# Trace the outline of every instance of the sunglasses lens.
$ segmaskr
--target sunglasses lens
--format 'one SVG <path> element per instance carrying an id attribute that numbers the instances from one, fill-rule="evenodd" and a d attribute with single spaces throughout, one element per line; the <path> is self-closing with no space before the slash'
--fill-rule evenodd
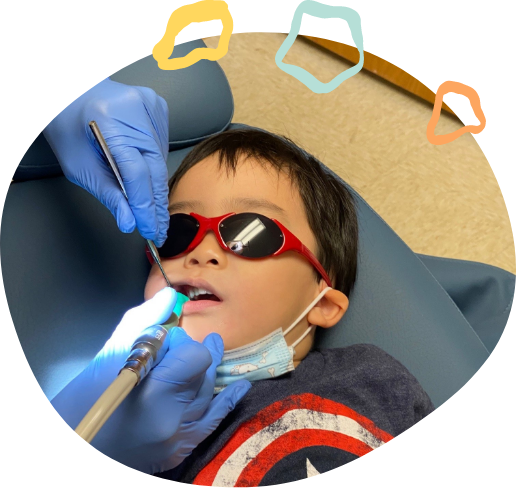
<path id="1" fill-rule="evenodd" d="M 279 227 L 270 219 L 261 215 L 252 213 L 242 213 L 230 217 L 224 220 L 219 226 L 220 233 L 223 240 L 232 252 L 247 258 L 261 258 L 269 256 L 273 254 L 280 249 L 284 241 L 284 237 Z"/>
<path id="2" fill-rule="evenodd" d="M 186 251 L 188 247 L 194 239 L 197 233 L 199 226 L 198 221 L 193 217 L 189 215 L 180 213 L 171 215 L 167 239 L 162 247 L 158 250 L 160 257 L 167 258 L 174 257 Z"/>

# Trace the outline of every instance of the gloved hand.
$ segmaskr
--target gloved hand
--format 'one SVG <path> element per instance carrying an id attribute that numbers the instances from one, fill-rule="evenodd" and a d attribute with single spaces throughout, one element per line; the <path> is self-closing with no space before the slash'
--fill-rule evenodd
<path id="1" fill-rule="evenodd" d="M 201 442 L 211 434 L 251 387 L 250 383 L 244 380 L 231 385 L 213 399 L 216 369 L 223 355 L 223 342 L 218 334 L 210 334 L 201 344 L 193 340 L 179 327 L 171 331 L 169 350 L 163 359 L 122 403 L 92 441 L 92 445 L 105 454 L 126 465 L 147 473 L 155 473 L 174 468 Z M 154 298 L 127 313 L 108 342 L 86 369 L 55 397 L 52 404 L 68 424 L 75 429 L 86 413 L 114 379 L 125 360 L 135 339 L 144 328 L 165 321 L 172 313 L 176 299 L 174 290 L 167 288 L 158 293 Z"/>
<path id="2" fill-rule="evenodd" d="M 159 248 L 165 240 L 169 223 L 168 202 L 168 175 L 166 165 L 168 150 L 168 108 L 166 102 L 150 88 L 129 86 L 106 79 L 78 98 L 54 119 L 43 132 L 58 160 L 67 179 L 87 190 L 104 204 L 113 214 L 121 231 L 128 233 L 133 231 L 136 226 L 143 237 L 153 240 Z M 96 121 L 119 168 L 129 200 L 129 206 L 121 191 L 112 170 L 104 160 L 88 124 L 92 119 Z"/>

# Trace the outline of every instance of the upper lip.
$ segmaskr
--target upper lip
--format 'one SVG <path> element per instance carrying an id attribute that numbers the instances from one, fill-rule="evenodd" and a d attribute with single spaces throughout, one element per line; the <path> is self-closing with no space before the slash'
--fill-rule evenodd
<path id="1" fill-rule="evenodd" d="M 221 301 L 223 300 L 219 292 L 209 283 L 205 280 L 200 278 L 191 278 L 182 280 L 171 282 L 172 287 L 178 292 L 182 293 L 181 287 L 185 286 L 189 286 L 203 289 L 214 295 Z"/>

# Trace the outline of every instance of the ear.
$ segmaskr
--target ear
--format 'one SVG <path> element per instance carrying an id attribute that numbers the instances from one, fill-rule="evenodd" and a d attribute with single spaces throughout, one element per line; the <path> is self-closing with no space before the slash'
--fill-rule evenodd
<path id="1" fill-rule="evenodd" d="M 307 316 L 308 324 L 316 325 L 325 328 L 329 328 L 335 325 L 343 316 L 348 309 L 349 301 L 346 295 L 339 291 L 331 288 L 324 296 L 314 307 Z"/>

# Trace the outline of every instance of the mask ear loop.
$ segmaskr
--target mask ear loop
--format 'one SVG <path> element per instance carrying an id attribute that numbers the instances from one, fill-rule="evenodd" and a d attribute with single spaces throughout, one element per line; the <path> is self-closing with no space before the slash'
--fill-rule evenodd
<path id="1" fill-rule="evenodd" d="M 288 329 L 283 333 L 284 337 L 298 324 L 323 297 L 328 291 L 332 289 L 331 287 L 326 287 L 309 305 Z M 311 324 L 308 328 L 290 347 L 293 351 L 293 357 L 296 353 L 294 348 L 309 334 L 313 327 Z"/>

